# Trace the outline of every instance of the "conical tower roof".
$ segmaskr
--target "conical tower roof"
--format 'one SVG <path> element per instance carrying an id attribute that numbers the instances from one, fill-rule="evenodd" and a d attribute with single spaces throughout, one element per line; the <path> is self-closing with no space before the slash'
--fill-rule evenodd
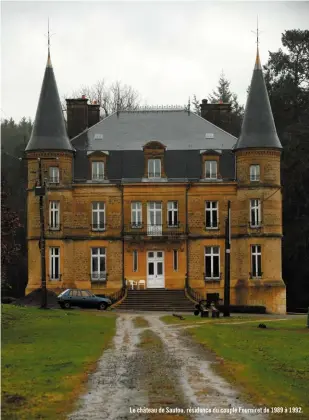
<path id="1" fill-rule="evenodd" d="M 58 90 L 50 57 L 50 53 L 48 50 L 48 58 L 42 86 L 34 124 L 30 139 L 25 151 L 42 150 L 74 150 L 70 142 L 68 137 Z"/>
<path id="2" fill-rule="evenodd" d="M 263 74 L 259 55 L 259 51 L 257 48 L 257 53 L 256 60 L 245 110 L 244 119 L 242 125 L 240 136 L 235 146 L 234 150 L 253 148 L 274 148 L 281 149 L 282 147 L 277 134 L 272 112 Z"/>

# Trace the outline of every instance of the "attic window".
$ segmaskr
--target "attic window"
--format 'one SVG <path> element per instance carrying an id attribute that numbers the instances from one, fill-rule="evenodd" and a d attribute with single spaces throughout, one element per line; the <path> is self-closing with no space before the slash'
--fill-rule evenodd
<path id="1" fill-rule="evenodd" d="M 102 161 L 95 161 L 93 162 L 92 163 L 92 180 L 99 181 L 104 179 L 104 162 Z"/>
<path id="2" fill-rule="evenodd" d="M 99 133 L 95 133 L 94 138 L 94 140 L 103 140 L 103 134 Z"/>
<path id="3" fill-rule="evenodd" d="M 217 169 L 218 164 L 216 160 L 206 160 L 205 163 L 205 178 L 208 179 L 217 179 L 217 177 L 218 167 Z"/>
<path id="4" fill-rule="evenodd" d="M 148 159 L 148 178 L 160 178 L 161 176 L 161 159 Z"/>
<path id="5" fill-rule="evenodd" d="M 205 135 L 205 139 L 213 139 L 214 137 L 214 133 L 206 133 Z"/>

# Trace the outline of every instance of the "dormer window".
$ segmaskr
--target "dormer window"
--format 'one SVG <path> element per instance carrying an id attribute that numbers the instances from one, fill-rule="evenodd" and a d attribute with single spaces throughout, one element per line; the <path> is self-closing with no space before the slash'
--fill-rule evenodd
<path id="1" fill-rule="evenodd" d="M 205 178 L 208 179 L 217 179 L 217 161 L 215 160 L 206 160 L 205 163 Z"/>
<path id="2" fill-rule="evenodd" d="M 260 165 L 254 164 L 255 165 L 250 165 L 250 181 L 259 181 L 260 179 Z"/>
<path id="3" fill-rule="evenodd" d="M 148 162 L 148 178 L 161 178 L 161 159 L 149 159 Z"/>
<path id="4" fill-rule="evenodd" d="M 104 162 L 102 161 L 96 161 L 92 162 L 92 180 L 99 181 L 103 180 L 104 178 Z"/>
<path id="5" fill-rule="evenodd" d="M 60 177 L 59 174 L 59 167 L 49 167 L 49 183 L 56 184 L 60 183 L 59 182 Z"/>

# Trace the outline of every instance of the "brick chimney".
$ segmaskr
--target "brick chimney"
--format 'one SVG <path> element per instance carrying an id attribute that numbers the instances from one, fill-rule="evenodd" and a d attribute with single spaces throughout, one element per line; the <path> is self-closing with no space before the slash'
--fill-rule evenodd
<path id="1" fill-rule="evenodd" d="M 95 101 L 94 100 L 92 104 L 88 104 L 88 127 L 90 127 L 94 125 L 100 121 L 100 105 Z"/>
<path id="2" fill-rule="evenodd" d="M 201 112 L 201 116 L 212 123 L 219 126 L 223 124 L 219 123 L 228 124 L 229 124 L 230 120 L 230 118 L 231 104 L 227 103 L 223 103 L 221 100 L 219 103 L 208 103 L 207 99 L 203 99 L 201 105 L 200 103 Z"/>
<path id="3" fill-rule="evenodd" d="M 88 127 L 88 99 L 83 94 L 82 98 L 70 99 L 66 99 L 67 107 L 67 127 L 68 135 L 70 139 L 78 135 Z"/>

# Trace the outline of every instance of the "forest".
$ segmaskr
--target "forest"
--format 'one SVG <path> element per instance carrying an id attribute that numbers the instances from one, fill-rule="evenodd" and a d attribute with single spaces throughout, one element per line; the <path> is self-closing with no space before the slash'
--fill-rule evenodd
<path id="1" fill-rule="evenodd" d="M 283 278 L 287 286 L 288 311 L 309 307 L 309 30 L 286 30 L 281 37 L 282 46 L 278 51 L 270 52 L 268 60 L 263 69 L 278 135 L 283 146 L 282 161 L 283 220 Z M 26 234 L 27 219 L 26 210 L 26 196 L 27 174 L 24 160 L 20 160 L 31 134 L 33 121 L 23 118 L 19 123 L 10 118 L 1 120 L 1 135 L 2 139 L 1 152 L 1 263 L 2 267 L 1 286 L 3 294 L 11 296 L 23 296 L 27 280 L 27 257 Z M 218 85 L 211 93 L 200 92 L 199 97 L 208 97 L 209 101 L 214 103 L 220 101 L 232 103 L 231 117 L 229 125 L 222 124 L 222 128 L 234 135 L 239 136 L 244 109 L 238 102 L 237 94 L 231 91 L 229 80 L 221 73 Z M 103 99 L 109 97 L 109 104 L 113 103 L 111 95 L 115 93 L 111 90 L 107 93 L 96 88 L 103 82 L 99 82 L 93 87 L 87 88 L 88 95 L 92 95 L 92 99 L 102 101 L 102 108 L 106 113 L 107 101 Z M 122 93 L 127 109 L 138 105 L 138 95 L 132 88 L 125 86 L 122 91 L 118 88 L 117 96 Z M 193 105 L 194 111 L 199 113 L 199 101 L 194 94 Z M 128 91 L 133 97 L 128 100 Z M 102 97 L 95 96 L 96 90 Z"/>

